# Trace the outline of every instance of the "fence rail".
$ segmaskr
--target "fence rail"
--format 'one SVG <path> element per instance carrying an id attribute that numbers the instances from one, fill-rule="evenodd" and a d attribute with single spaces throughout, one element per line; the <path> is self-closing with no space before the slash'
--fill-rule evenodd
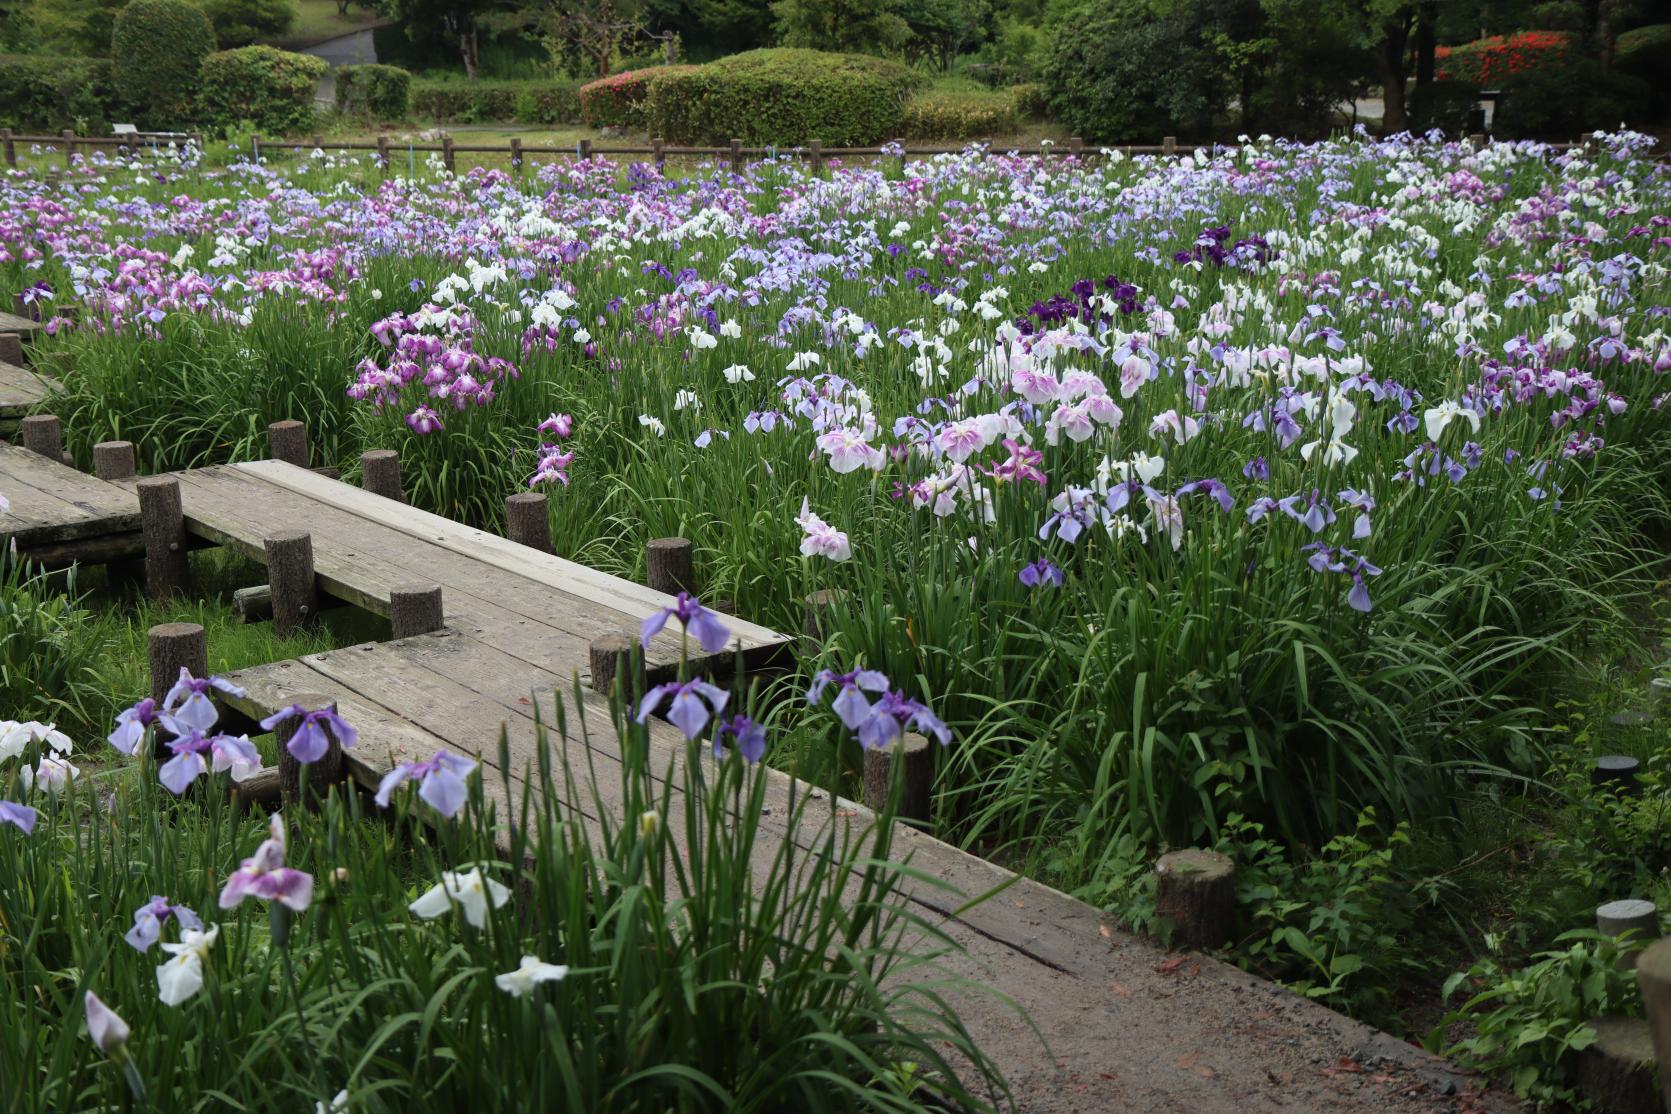
<path id="1" fill-rule="evenodd" d="M 724 159 L 738 172 L 748 158 L 792 157 L 810 159 L 814 173 L 824 169 L 826 159 L 843 157 L 908 158 L 960 153 L 975 144 L 908 147 L 901 140 L 885 147 L 826 147 L 817 139 L 798 146 L 745 146 L 739 138 L 724 146 L 678 146 L 654 138 L 648 145 L 600 147 L 583 138 L 575 144 L 574 156 L 584 161 L 594 156 L 650 156 L 659 168 L 668 157 L 703 157 Z M 264 151 L 328 150 L 376 152 L 385 171 L 397 152 L 440 154 L 446 170 L 454 172 L 457 154 L 507 155 L 514 170 L 542 160 L 551 161 L 568 157 L 568 152 L 526 148 L 520 138 L 513 137 L 504 145 L 460 144 L 445 136 L 440 142 L 396 144 L 385 135 L 372 142 L 329 141 L 318 135 L 307 141 L 274 141 L 252 136 L 252 155 L 259 161 Z M 0 129 L 0 142 L 7 167 L 17 167 L 16 144 L 61 144 L 65 167 L 71 166 L 76 148 L 115 147 L 138 151 L 163 146 L 154 138 L 147 142 L 143 136 L 81 137 L 68 130 L 55 136 L 15 134 L 9 129 Z M 1173 136 L 1165 136 L 1159 145 L 1121 144 L 1093 145 L 1092 151 L 1117 150 L 1129 156 L 1146 155 L 1170 156 L 1204 147 L 1216 153 L 1234 148 L 1232 144 L 1182 144 Z M 1036 146 L 1004 148 L 1003 152 L 1029 157 L 1057 155 L 1083 156 L 1087 146 L 1077 135 L 1060 144 L 1042 143 Z M 1586 146 L 1588 142 L 1550 143 L 1551 150 L 1564 151 Z M 1478 134 L 1467 137 L 1476 150 L 1485 144 L 1486 136 Z M 195 132 L 188 135 L 190 142 L 201 150 L 204 136 Z"/>

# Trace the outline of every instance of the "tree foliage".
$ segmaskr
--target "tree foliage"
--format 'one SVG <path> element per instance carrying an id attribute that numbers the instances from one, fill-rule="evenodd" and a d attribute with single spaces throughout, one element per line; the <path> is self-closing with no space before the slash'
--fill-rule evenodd
<path id="1" fill-rule="evenodd" d="M 297 12 L 291 0 L 202 0 L 202 5 L 214 29 L 218 43 L 224 49 L 232 49 L 272 39 L 284 34 L 294 25 Z"/>
<path id="2" fill-rule="evenodd" d="M 214 29 L 202 9 L 184 0 L 133 0 L 117 15 L 112 38 L 113 77 L 119 95 L 136 109 L 147 122 L 155 126 L 179 127 L 192 122 L 202 62 L 216 47 Z"/>
<path id="3" fill-rule="evenodd" d="M 774 0 L 771 6 L 780 42 L 785 46 L 846 53 L 887 54 L 901 50 L 912 36 L 912 27 L 898 12 L 896 0 Z"/>

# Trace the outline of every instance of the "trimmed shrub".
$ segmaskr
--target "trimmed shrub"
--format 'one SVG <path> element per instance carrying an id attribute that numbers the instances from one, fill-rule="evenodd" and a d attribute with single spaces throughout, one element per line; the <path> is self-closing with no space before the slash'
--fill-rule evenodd
<path id="1" fill-rule="evenodd" d="M 1642 123 L 1653 105 L 1651 86 L 1641 79 L 1613 70 L 1605 70 L 1595 58 L 1575 57 L 1556 67 L 1523 71 L 1502 84 L 1502 97 L 1493 118 L 1493 134 L 1510 138 L 1535 138 L 1555 141 L 1574 140 L 1598 128 L 1615 128 L 1623 122 Z"/>
<path id="2" fill-rule="evenodd" d="M 251 46 L 211 54 L 202 61 L 201 116 L 208 125 L 224 130 L 246 120 L 265 133 L 290 134 L 310 129 L 314 121 L 314 92 L 328 65 L 321 58 L 282 51 L 268 46 Z"/>
<path id="3" fill-rule="evenodd" d="M 1436 79 L 1465 82 L 1480 87 L 1494 87 L 1509 81 L 1518 75 L 1537 70 L 1560 69 L 1568 56 L 1572 38 L 1565 33 L 1552 31 L 1528 31 L 1509 36 L 1492 36 L 1454 47 L 1439 47 L 1435 49 Z"/>
<path id="4" fill-rule="evenodd" d="M 640 129 L 646 125 L 645 108 L 650 78 L 667 73 L 688 71 L 697 68 L 692 66 L 651 67 L 627 71 L 596 80 L 581 86 L 579 90 L 579 100 L 582 119 L 588 126 L 599 127 L 607 126 Z"/>
<path id="5" fill-rule="evenodd" d="M 1024 121 L 1043 118 L 1048 113 L 1043 86 L 1033 81 L 1009 86 L 1006 90 L 1011 98 L 1016 116 Z"/>
<path id="6" fill-rule="evenodd" d="M 797 144 L 815 138 L 832 145 L 862 145 L 896 137 L 906 97 L 926 82 L 923 77 L 902 64 L 871 57 L 779 48 L 745 52 L 688 70 L 669 69 L 652 75 L 644 114 L 650 132 L 678 143 L 720 143 L 738 137 L 751 144 Z"/>
<path id="7" fill-rule="evenodd" d="M 214 29 L 202 9 L 184 0 L 131 0 L 116 17 L 112 40 L 113 77 L 117 93 L 138 112 L 143 122 L 154 127 L 178 127 L 193 122 L 202 61 L 216 49 Z"/>
<path id="8" fill-rule="evenodd" d="M 956 140 L 1014 132 L 1017 126 L 1016 100 L 1006 91 L 993 92 L 925 93 L 906 101 L 901 120 L 901 135 L 917 138 Z"/>
<path id="9" fill-rule="evenodd" d="M 1642 78 L 1652 78 L 1663 71 L 1667 63 L 1671 63 L 1671 23 L 1661 23 L 1636 28 L 1619 34 L 1615 43 L 1615 65 L 1622 71 Z"/>
<path id="10" fill-rule="evenodd" d="M 339 67 L 335 76 L 335 107 L 340 113 L 383 120 L 398 120 L 406 117 L 411 100 L 412 76 L 406 71 L 394 66 L 366 64 Z"/>
<path id="11" fill-rule="evenodd" d="M 412 83 L 411 110 L 416 117 L 441 121 L 466 123 L 514 120 L 529 123 L 576 123 L 579 119 L 578 82 L 558 80 L 532 81 L 451 81 L 417 80 Z"/>
<path id="12" fill-rule="evenodd" d="M 41 55 L 0 55 L 0 125 L 25 133 L 56 132 L 68 128 L 106 130 L 119 111 L 109 60 Z"/>
<path id="13" fill-rule="evenodd" d="M 1187 138 L 1210 134 L 1216 109 L 1223 96 L 1218 84 L 1219 61 L 1187 6 L 1158 13 L 1141 2 L 1099 3 L 1085 4 L 1062 12 L 1044 69 L 1043 81 L 1051 114 L 1087 140 L 1154 143 L 1167 133 Z"/>
<path id="14" fill-rule="evenodd" d="M 199 0 L 214 29 L 219 46 L 223 49 L 237 48 L 281 36 L 293 26 L 297 13 L 291 0 Z"/>
<path id="15" fill-rule="evenodd" d="M 1416 85 L 1410 94 L 1409 111 L 1410 129 L 1419 135 L 1438 128 L 1452 138 L 1483 131 L 1483 111 L 1479 105 L 1479 89 L 1474 85 L 1459 81 L 1438 80 Z"/>

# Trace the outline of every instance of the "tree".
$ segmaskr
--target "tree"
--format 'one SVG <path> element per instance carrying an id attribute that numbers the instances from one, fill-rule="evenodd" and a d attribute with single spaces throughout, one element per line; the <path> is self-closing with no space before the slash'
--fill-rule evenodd
<path id="1" fill-rule="evenodd" d="M 942 71 L 948 70 L 958 54 L 987 38 L 987 25 L 992 13 L 988 0 L 900 0 L 897 11 L 913 32 L 909 47 L 914 55 L 930 57 Z"/>
<path id="2" fill-rule="evenodd" d="M 536 34 L 559 69 L 564 61 L 577 55 L 584 60 L 594 77 L 607 76 L 615 59 L 646 33 L 644 0 L 536 0 L 533 4 L 506 20 Z"/>
<path id="3" fill-rule="evenodd" d="M 1374 54 L 1376 72 L 1382 86 L 1384 103 L 1383 130 L 1389 133 L 1405 130 L 1409 124 L 1406 109 L 1406 53 L 1415 24 L 1418 5 L 1414 0 L 1262 0 L 1265 11 L 1282 38 L 1300 42 L 1310 35 L 1341 34 L 1349 45 L 1367 48 Z"/>
<path id="4" fill-rule="evenodd" d="M 217 40 L 222 49 L 238 48 L 274 38 L 289 30 L 295 20 L 296 12 L 291 0 L 200 0 L 214 28 Z"/>
<path id="5" fill-rule="evenodd" d="M 889 54 L 899 51 L 911 37 L 911 27 L 896 10 L 896 0 L 775 0 L 771 5 L 781 45 L 847 53 Z"/>
<path id="6" fill-rule="evenodd" d="M 479 30 L 482 19 L 503 7 L 501 0 L 377 0 L 379 8 L 390 17 L 404 21 L 411 32 L 440 27 L 456 45 L 468 78 L 472 81 L 479 80 Z"/>

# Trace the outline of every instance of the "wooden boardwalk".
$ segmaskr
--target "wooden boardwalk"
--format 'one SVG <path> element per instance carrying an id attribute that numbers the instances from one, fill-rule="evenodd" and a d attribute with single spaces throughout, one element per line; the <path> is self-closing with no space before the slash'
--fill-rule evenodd
<path id="1" fill-rule="evenodd" d="M 60 387 L 55 380 L 41 372 L 0 361 L 0 437 L 9 437 L 16 432 L 20 419 L 34 410 Z"/>
<path id="2" fill-rule="evenodd" d="M 234 676 L 248 691 L 236 710 L 256 719 L 300 699 L 329 698 L 360 731 L 360 744 L 344 754 L 350 777 L 371 787 L 393 763 L 430 757 L 439 747 L 480 757 L 488 797 L 506 818 L 542 743 L 536 722 L 555 723 L 554 702 L 563 701 L 569 736 L 558 740 L 577 769 L 597 772 L 599 803 L 582 793 L 583 810 L 610 811 L 622 802 L 622 770 L 608 701 L 585 688 L 592 638 L 636 629 L 642 618 L 672 601 L 664 595 L 286 464 L 269 461 L 178 473 L 186 529 L 197 538 L 263 559 L 263 538 L 286 529 L 310 532 L 318 589 L 378 613 L 389 612 L 391 594 L 417 580 L 442 585 L 446 629 L 401 640 L 361 645 L 244 670 Z M 895 842 L 916 869 L 958 891 L 907 879 L 904 897 L 965 950 L 944 960 L 946 970 L 998 992 L 954 994 L 962 1020 L 1008 1076 L 1022 1110 L 1041 1112 L 1417 1111 L 1513 1109 L 1487 1098 L 1446 1096 L 1465 1084 L 1441 1062 L 1401 1042 L 1205 957 L 1173 954 L 1107 924 L 1095 908 L 908 829 Z M 0 445 L 0 493 L 12 497 L 15 524 L 0 520 L 0 530 L 49 529 L 53 512 L 87 530 L 93 517 L 115 529 L 138 512 L 131 486 L 93 480 L 55 462 Z M 782 840 L 813 847 L 824 824 L 865 824 L 868 814 L 849 802 L 818 802 L 791 826 L 788 776 L 773 772 L 755 869 L 765 871 Z M 729 618 L 748 669 L 789 652 L 789 637 Z M 690 747 L 670 725 L 651 721 L 652 770 L 690 758 Z M 679 639 L 669 631 L 646 654 L 649 670 L 666 673 L 678 662 Z M 736 658 L 730 653 L 695 658 L 698 668 L 729 670 Z M 498 769 L 501 730 L 507 741 L 511 770 Z M 964 897 L 1004 890 L 968 910 Z"/>
<path id="3" fill-rule="evenodd" d="M 23 557 L 55 569 L 73 562 L 100 563 L 143 554 L 138 507 L 131 492 L 79 472 L 22 447 L 0 442 L 0 492 L 10 503 L 9 511 L 0 515 L 0 544 L 14 543 Z"/>

